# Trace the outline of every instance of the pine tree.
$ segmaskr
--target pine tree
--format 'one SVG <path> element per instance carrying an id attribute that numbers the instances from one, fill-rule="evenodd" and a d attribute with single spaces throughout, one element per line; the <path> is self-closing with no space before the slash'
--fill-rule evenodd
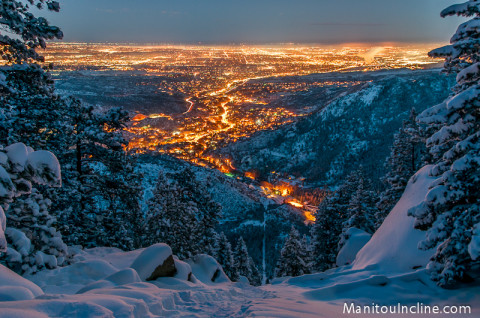
<path id="1" fill-rule="evenodd" d="M 324 199 L 320 204 L 315 214 L 315 222 L 311 228 L 312 246 L 312 255 L 313 269 L 317 271 L 324 271 L 335 266 L 339 237 L 341 233 L 342 218 L 340 218 L 342 211 L 338 209 L 338 204 L 337 206 L 339 192 L 335 192 Z"/>
<path id="2" fill-rule="evenodd" d="M 64 119 L 66 127 L 63 133 L 50 135 L 47 146 L 57 153 L 64 169 L 62 189 L 50 194 L 54 200 L 53 209 L 57 214 L 62 231 L 68 242 L 89 247 L 99 246 L 113 246 L 128 250 L 139 246 L 138 236 L 134 232 L 140 232 L 141 228 L 133 230 L 137 223 L 142 221 L 139 204 L 142 194 L 140 184 L 142 177 L 134 172 L 134 158 L 126 154 L 125 149 L 128 143 L 123 136 L 122 130 L 129 119 L 126 112 L 117 108 L 106 111 L 93 106 L 85 105 L 74 99 L 67 99 L 63 108 L 58 110 L 60 114 L 64 113 Z M 67 132 L 67 137 L 62 136 Z"/>
<path id="3" fill-rule="evenodd" d="M 342 224 L 343 228 L 339 243 L 339 248 L 340 250 L 349 238 L 348 231 L 351 228 L 357 228 L 369 233 L 374 233 L 374 217 L 376 213 L 375 202 L 375 196 L 372 190 L 371 182 L 364 174 L 362 170 L 357 173 L 357 178 L 358 185 L 355 193 L 351 199 L 347 211 L 347 220 Z"/>
<path id="4" fill-rule="evenodd" d="M 68 258 L 67 246 L 63 241 L 61 235 L 54 226 L 56 222 L 56 218 L 49 214 L 48 209 L 51 204 L 50 200 L 44 198 L 36 189 L 32 189 L 32 193 L 20 196 L 10 206 L 7 212 L 7 240 L 10 244 L 9 251 L 5 259 L 5 263 L 11 268 L 22 274 L 26 273 L 31 274 L 45 267 L 50 268 L 54 268 L 65 264 Z M 30 248 L 25 250 L 25 246 L 18 244 L 15 236 L 19 234 L 11 229 L 20 230 L 31 243 Z"/>
<path id="5" fill-rule="evenodd" d="M 280 258 L 278 260 L 275 272 L 276 277 L 293 276 L 298 276 L 303 275 L 308 273 L 308 264 L 304 258 L 303 258 L 306 254 L 305 248 L 302 244 L 300 235 L 293 225 L 287 239 L 286 240 L 281 252 Z"/>
<path id="6" fill-rule="evenodd" d="M 312 273 L 313 269 L 313 263 L 311 245 L 307 236 L 308 235 L 303 235 L 301 241 L 300 240 L 301 246 L 301 248 L 300 253 L 301 251 L 300 257 L 304 260 L 305 264 L 305 274 L 309 274 Z"/>
<path id="7" fill-rule="evenodd" d="M 59 5 L 57 1 L 45 0 L 17 1 L 5 0 L 0 7 L 1 24 L 6 32 L 0 36 L 2 56 L 7 65 L 0 69 L 0 112 L 2 116 L 0 123 L 0 143 L 23 142 L 28 146 L 50 150 L 56 153 L 63 168 L 63 187 L 59 189 L 45 189 L 41 186 L 36 187 L 44 197 L 52 201 L 51 212 L 58 218 L 58 225 L 68 243 L 95 246 L 100 244 L 130 249 L 138 245 L 133 232 L 139 232 L 138 226 L 129 222 L 139 216 L 137 208 L 141 194 L 138 185 L 138 179 L 131 175 L 132 158 L 125 153 L 127 143 L 123 136 L 122 131 L 128 119 L 127 113 L 119 109 L 101 110 L 95 107 L 81 104 L 78 100 L 71 98 L 62 98 L 54 92 L 54 83 L 47 69 L 35 62 L 43 62 L 43 57 L 36 52 L 36 48 L 45 48 L 46 40 L 62 38 L 63 34 L 57 27 L 50 25 L 44 18 L 35 16 L 36 11 L 46 5 L 48 10 L 59 11 Z M 35 11 L 31 10 L 30 6 L 35 7 Z"/>
<path id="8" fill-rule="evenodd" d="M 197 250 L 202 253 L 213 255 L 215 252 L 215 238 L 217 234 L 215 230 L 221 213 L 221 206 L 216 202 L 212 198 L 204 184 L 198 181 L 193 171 L 188 166 L 184 170 L 178 173 L 172 174 L 172 177 L 182 189 L 182 200 L 195 207 L 197 211 L 195 216 L 197 220 L 196 224 Z"/>
<path id="9" fill-rule="evenodd" d="M 403 125 L 394 136 L 394 141 L 390 155 L 386 161 L 385 166 L 387 173 L 383 179 L 386 188 L 380 196 L 380 200 L 377 204 L 378 211 L 375 217 L 376 228 L 380 227 L 384 219 L 393 208 L 400 198 L 403 193 L 410 178 L 416 172 L 420 165 L 423 154 L 423 148 L 421 145 L 424 141 L 420 134 L 420 128 L 416 121 L 417 115 L 415 109 L 412 109 L 408 120 L 404 121 Z"/>
<path id="10" fill-rule="evenodd" d="M 262 285 L 262 275 L 259 270 L 252 258 L 250 257 L 251 276 L 249 279 L 250 284 L 254 286 L 258 286 Z"/>
<path id="11" fill-rule="evenodd" d="M 239 275 L 247 278 L 252 285 L 257 279 L 255 279 L 255 273 L 256 267 L 249 255 L 247 247 L 242 237 L 240 237 L 237 242 L 234 252 L 234 258 L 235 266 L 237 270 Z"/>
<path id="12" fill-rule="evenodd" d="M 233 281 L 238 281 L 239 275 L 237 269 L 235 265 L 233 254 L 231 245 L 227 238 L 222 231 L 217 237 L 216 251 L 215 255 L 216 259 L 222 267 L 226 275 Z"/>
<path id="13" fill-rule="evenodd" d="M 339 240 L 342 233 L 343 225 L 349 216 L 348 211 L 350 201 L 358 187 L 359 175 L 364 173 L 360 171 L 352 171 L 339 188 L 335 192 L 328 194 L 320 204 L 315 214 L 315 222 L 311 230 L 311 234 L 312 240 L 311 244 L 312 254 L 312 269 L 316 271 L 324 271 L 335 266 L 337 254 L 339 250 Z"/>
<path id="14" fill-rule="evenodd" d="M 57 159 L 50 151 L 35 151 L 18 142 L 5 148 L 0 147 L 0 252 L 7 252 L 2 261 L 20 272 L 30 272 L 40 268 L 47 267 L 53 268 L 62 263 L 66 254 L 66 248 L 57 232 L 51 226 L 55 220 L 48 213 L 47 209 L 49 202 L 32 189 L 32 184 L 57 187 L 61 185 L 60 166 Z M 12 215 L 12 220 L 8 223 L 15 226 L 24 231 L 10 227 L 6 229 L 7 222 L 4 211 L 7 211 L 7 215 Z M 7 251 L 7 241 L 5 237 L 5 232 L 9 238 L 9 248 Z"/>
<path id="15" fill-rule="evenodd" d="M 176 181 L 168 182 L 164 174 L 160 173 L 153 196 L 148 202 L 148 211 L 145 241 L 150 245 L 156 243 L 162 242 L 168 244 L 172 249 L 173 253 L 182 259 L 189 258 L 199 253 L 198 246 L 197 216 L 198 210 L 195 204 L 191 201 L 184 201 L 186 194 L 184 188 L 180 187 Z"/>
<path id="16" fill-rule="evenodd" d="M 0 36 L 1 50 L 2 58 L 9 63 L 21 64 L 32 60 L 37 61 L 43 61 L 43 57 L 36 52 L 36 48 L 46 48 L 46 40 L 57 39 L 63 39 L 63 34 L 58 27 L 50 25 L 46 19 L 42 17 L 36 17 L 30 6 L 32 6 L 35 10 L 42 9 L 45 4 L 49 11 L 59 12 L 60 8 L 58 1 L 44 0 L 30 0 L 25 2 L 13 0 L 2 0 L 0 11 L 2 29 L 7 31 Z M 9 36 L 11 34 L 15 36 Z"/>
<path id="17" fill-rule="evenodd" d="M 469 245 L 475 235 L 474 228 L 480 225 L 480 192 L 480 138 L 480 50 L 478 44 L 480 29 L 478 22 L 480 17 L 480 1 L 472 0 L 464 3 L 450 6 L 441 13 L 442 17 L 454 15 L 473 18 L 459 26 L 449 45 L 430 52 L 430 56 L 446 58 L 445 71 L 457 73 L 457 83 L 453 90 L 452 96 L 442 103 L 428 109 L 419 116 L 420 121 L 429 125 L 427 144 L 433 166 L 429 174 L 438 178 L 432 185 L 424 201 L 408 212 L 416 218 L 415 227 L 427 231 L 425 240 L 419 246 L 423 249 L 435 249 L 435 253 L 427 267 L 431 273 L 432 279 L 442 286 L 454 286 L 459 281 L 466 281 L 470 279 L 469 272 L 480 264 L 480 260 L 469 249 Z"/>

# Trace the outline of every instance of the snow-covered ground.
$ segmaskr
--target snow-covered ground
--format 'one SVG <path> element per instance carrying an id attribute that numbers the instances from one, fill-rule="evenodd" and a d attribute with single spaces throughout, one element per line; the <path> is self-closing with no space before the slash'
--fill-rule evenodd
<path id="1" fill-rule="evenodd" d="M 145 249 L 125 252 L 112 248 L 98 248 L 81 251 L 76 255 L 74 264 L 66 267 L 43 271 L 23 279 L 0 265 L 0 317 L 329 317 L 369 317 L 378 315 L 344 313 L 345 307 L 352 303 L 363 306 L 382 305 L 426 306 L 471 305 L 472 313 L 464 317 L 480 317 L 480 286 L 452 290 L 441 289 L 431 281 L 425 267 L 431 252 L 422 252 L 417 249 L 417 244 L 423 237 L 423 233 L 413 229 L 413 220 L 407 216 L 408 209 L 421 201 L 433 179 L 429 175 L 429 167 L 425 167 L 412 178 L 402 198 L 379 229 L 358 253 L 354 263 L 321 273 L 274 280 L 271 284 L 257 288 L 244 283 L 231 283 L 214 259 L 205 255 L 183 262 L 171 256 L 171 248 L 161 243 Z M 165 272 L 173 263 L 177 269 L 173 277 L 162 277 L 150 281 L 158 265 Z M 410 316 L 433 317 L 462 317 L 462 315 L 417 315 Z M 405 316 L 386 314 L 386 317 Z M 356 250 L 359 245 L 352 244 Z"/>

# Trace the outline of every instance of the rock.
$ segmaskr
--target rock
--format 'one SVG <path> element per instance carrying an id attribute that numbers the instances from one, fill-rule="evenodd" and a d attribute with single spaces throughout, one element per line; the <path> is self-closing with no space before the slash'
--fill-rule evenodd
<path id="1" fill-rule="evenodd" d="M 171 248 L 167 245 L 163 243 L 158 243 L 143 250 L 140 254 L 134 261 L 130 267 L 136 270 L 141 280 L 146 281 L 154 280 L 160 277 L 173 277 L 177 271 L 175 266 L 175 262 L 172 253 Z"/>
<path id="2" fill-rule="evenodd" d="M 150 281 L 158 279 L 156 278 L 165 277 L 172 277 L 174 276 L 176 272 L 175 263 L 172 255 L 170 255 L 162 264 L 157 267 L 156 268 L 152 274 L 145 280 Z"/>

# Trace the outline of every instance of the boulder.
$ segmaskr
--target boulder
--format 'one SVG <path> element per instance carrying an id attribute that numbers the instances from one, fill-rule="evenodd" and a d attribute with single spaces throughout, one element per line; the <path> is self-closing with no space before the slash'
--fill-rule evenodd
<path id="1" fill-rule="evenodd" d="M 134 261 L 130 267 L 136 270 L 141 280 L 146 281 L 150 281 L 155 280 L 160 277 L 173 277 L 177 272 L 174 259 L 172 253 L 171 248 L 167 245 L 163 243 L 157 243 L 143 250 L 140 254 Z"/>

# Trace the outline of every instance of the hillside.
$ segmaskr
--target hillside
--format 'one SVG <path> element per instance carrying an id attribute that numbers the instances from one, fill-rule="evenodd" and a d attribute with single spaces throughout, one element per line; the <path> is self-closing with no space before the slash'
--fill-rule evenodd
<path id="1" fill-rule="evenodd" d="M 454 78 L 439 74 L 439 70 L 417 71 L 395 71 L 368 73 L 353 73 L 348 76 L 357 76 L 359 80 L 369 79 L 366 83 L 355 86 L 321 105 L 317 105 L 318 111 L 293 124 L 287 125 L 277 130 L 261 132 L 250 138 L 230 145 L 218 151 L 222 155 L 232 157 L 236 167 L 243 171 L 256 170 L 265 176 L 273 170 L 299 176 L 307 177 L 307 181 L 323 184 L 337 185 L 350 171 L 358 169 L 361 164 L 370 172 L 372 180 L 379 180 L 384 173 L 383 164 L 393 141 L 393 135 L 401 126 L 403 120 L 407 119 L 412 106 L 419 112 L 431 105 L 435 105 L 446 98 Z"/>

